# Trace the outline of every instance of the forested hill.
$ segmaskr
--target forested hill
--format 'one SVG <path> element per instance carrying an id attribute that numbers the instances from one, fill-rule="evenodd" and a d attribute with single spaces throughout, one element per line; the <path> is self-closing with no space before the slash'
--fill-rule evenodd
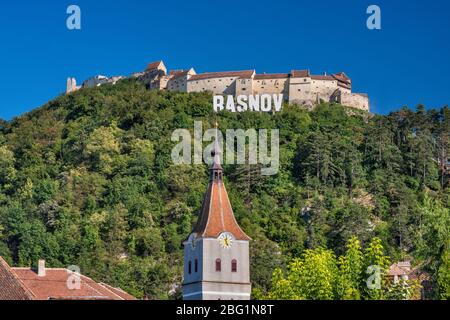
<path id="1" fill-rule="evenodd" d="M 83 273 L 101 281 L 120 287 L 141 298 L 176 298 L 182 277 L 183 259 L 181 243 L 189 234 L 196 219 L 208 181 L 207 165 L 177 166 L 172 164 L 172 131 L 182 128 L 193 130 L 194 120 L 202 120 L 205 128 L 211 128 L 216 120 L 210 94 L 152 92 L 134 80 L 124 80 L 113 86 L 107 85 L 59 97 L 40 108 L 0 126 L 0 255 L 16 266 L 31 266 L 44 257 L 50 267 L 80 266 Z M 348 115 L 347 109 L 337 105 L 322 105 L 311 113 L 294 106 L 285 106 L 283 111 L 274 115 L 254 113 L 219 114 L 221 130 L 245 128 L 280 129 L 281 147 L 281 169 L 277 176 L 262 177 L 254 166 L 225 166 L 226 183 L 237 220 L 253 240 L 251 246 L 252 280 L 256 296 L 264 297 L 271 289 L 272 276 L 276 267 L 284 271 L 291 260 L 302 256 L 306 249 L 329 248 L 337 255 L 345 254 L 347 240 L 356 236 L 365 248 L 374 237 L 378 237 L 390 261 L 410 260 L 428 272 L 441 295 L 448 284 L 449 215 L 449 192 L 445 166 L 449 145 L 450 112 L 448 108 L 427 111 L 421 106 L 415 111 L 405 108 L 386 116 Z"/>

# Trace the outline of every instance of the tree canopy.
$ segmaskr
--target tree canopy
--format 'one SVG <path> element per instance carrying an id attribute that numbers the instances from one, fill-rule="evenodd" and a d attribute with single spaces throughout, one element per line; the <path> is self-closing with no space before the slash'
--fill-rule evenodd
<path id="1" fill-rule="evenodd" d="M 255 298 L 324 299 L 350 299 L 369 298 L 370 293 L 362 289 L 363 277 L 369 264 L 378 263 L 385 269 L 389 261 L 411 260 L 431 274 L 436 298 L 449 298 L 449 182 L 446 167 L 449 156 L 449 107 L 433 110 L 403 108 L 388 115 L 370 115 L 335 104 L 323 104 L 309 112 L 298 106 L 287 106 L 278 114 L 250 113 L 213 113 L 210 93 L 176 93 L 149 91 L 139 82 L 127 79 L 116 84 L 87 89 L 54 99 L 44 106 L 0 126 L 0 255 L 15 265 L 32 266 L 40 259 L 46 259 L 50 267 L 80 266 L 82 272 L 98 280 L 118 286 L 140 298 L 159 299 L 179 299 L 183 265 L 182 241 L 188 236 L 197 217 L 208 181 L 207 165 L 175 166 L 171 160 L 171 134 L 176 129 L 193 129 L 195 121 L 202 121 L 204 128 L 212 128 L 218 118 L 221 129 L 280 129 L 280 173 L 274 176 L 253 175 L 257 167 L 251 165 L 225 165 L 226 184 L 237 220 L 253 240 L 251 247 L 251 272 Z M 387 298 L 385 293 L 370 298 Z"/>

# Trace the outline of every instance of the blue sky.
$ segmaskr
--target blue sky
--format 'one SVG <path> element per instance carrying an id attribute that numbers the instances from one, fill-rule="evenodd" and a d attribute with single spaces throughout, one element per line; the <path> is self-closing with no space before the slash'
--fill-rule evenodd
<path id="1" fill-rule="evenodd" d="M 386 113 L 406 105 L 414 107 L 421 102 L 428 107 L 440 107 L 450 102 L 450 91 L 448 77 L 450 73 L 450 2 L 446 0 L 372 0 L 319 0 L 311 1 L 295 0 L 223 1 L 203 0 L 199 1 L 101 0 L 55 0 L 23 1 L 3 1 L 0 5 L 0 118 L 9 119 L 41 105 L 62 93 L 68 76 L 75 76 L 79 82 L 95 74 L 124 75 L 143 70 L 148 62 L 163 59 L 170 70 L 194 66 L 198 72 L 255 68 L 259 72 L 287 72 L 292 69 L 308 68 L 314 73 L 345 71 L 354 81 L 354 91 L 370 93 L 373 113 Z M 66 27 L 66 8 L 72 4 L 79 5 L 82 12 L 82 31 L 69 31 Z M 382 11 L 382 31 L 373 31 L 366 29 L 366 9 L 371 4 L 379 5 Z"/>

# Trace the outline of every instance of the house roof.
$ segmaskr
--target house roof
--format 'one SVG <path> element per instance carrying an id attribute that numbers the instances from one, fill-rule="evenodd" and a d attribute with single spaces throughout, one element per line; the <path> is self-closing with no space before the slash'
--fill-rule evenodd
<path id="1" fill-rule="evenodd" d="M 310 77 L 310 71 L 308 70 L 292 70 L 291 72 L 291 76 L 294 77 L 298 77 L 302 78 L 306 77 Z"/>
<path id="2" fill-rule="evenodd" d="M 172 79 L 176 79 L 177 78 L 189 75 L 189 73 L 192 71 L 195 75 L 195 71 L 193 69 L 190 69 L 186 70 L 172 70 L 170 73 L 170 74 L 172 77 Z"/>
<path id="3" fill-rule="evenodd" d="M 188 80 L 190 81 L 201 80 L 215 78 L 236 77 L 246 79 L 252 78 L 255 74 L 255 70 L 244 70 L 242 71 L 237 71 L 217 72 L 213 72 L 205 73 L 194 75 Z"/>
<path id="4" fill-rule="evenodd" d="M 163 65 L 163 61 L 161 60 L 159 61 L 153 62 L 149 64 L 148 65 L 147 70 L 157 69 L 162 63 Z"/>
<path id="5" fill-rule="evenodd" d="M 0 256 L 0 300 L 32 300 L 34 295 L 28 290 L 11 269 L 4 259 Z"/>
<path id="6" fill-rule="evenodd" d="M 203 202 L 199 219 L 194 231 L 199 238 L 218 238 L 222 233 L 227 232 L 232 233 L 236 240 L 251 240 L 240 227 L 236 221 L 226 188 L 225 187 L 222 176 L 223 171 L 220 161 L 220 149 L 217 143 L 213 152 L 214 160 L 211 169 L 211 178 Z M 218 178 L 216 177 L 216 173 L 220 173 Z"/>
<path id="7" fill-rule="evenodd" d="M 408 275 L 412 272 L 411 267 L 411 263 L 409 262 L 398 262 L 400 263 L 393 264 L 390 268 L 389 272 L 387 273 L 391 276 L 401 276 Z"/>
<path id="8" fill-rule="evenodd" d="M 86 276 L 80 275 L 80 289 L 70 289 L 67 284 L 68 279 L 72 274 L 68 269 L 46 269 L 46 275 L 43 277 L 39 277 L 37 273 L 30 268 L 11 268 L 24 285 L 33 293 L 37 300 L 47 300 L 51 299 L 62 300 L 78 299 L 97 300 L 129 300 L 130 295 L 119 295 L 117 290 L 111 290 L 110 287 L 97 282 Z"/>
<path id="9" fill-rule="evenodd" d="M 343 72 L 339 72 L 341 73 L 337 73 L 332 76 L 334 77 L 338 80 L 349 84 L 351 83 L 351 79 Z"/>
<path id="10" fill-rule="evenodd" d="M 279 74 L 259 74 L 255 75 L 254 79 L 257 80 L 275 79 L 281 79 L 288 78 L 289 76 L 289 74 L 285 74 L 281 73 Z"/>
<path id="11" fill-rule="evenodd" d="M 135 298 L 122 290 L 103 283 L 98 283 L 86 276 L 82 275 L 79 276 L 80 282 L 80 289 L 70 289 L 68 285 L 68 281 L 74 274 L 70 271 L 66 269 L 45 268 L 45 276 L 40 277 L 36 271 L 30 268 L 11 268 L 0 256 L 0 300 L 135 300 Z"/>
<path id="12" fill-rule="evenodd" d="M 323 75 L 313 75 L 310 77 L 314 80 L 321 80 L 330 81 L 334 81 L 336 80 L 333 76 Z"/>

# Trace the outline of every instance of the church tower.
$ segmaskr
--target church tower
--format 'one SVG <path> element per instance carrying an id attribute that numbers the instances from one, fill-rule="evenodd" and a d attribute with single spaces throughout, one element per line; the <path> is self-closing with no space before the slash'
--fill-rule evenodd
<path id="1" fill-rule="evenodd" d="M 250 300 L 251 294 L 249 254 L 249 244 L 250 238 L 245 234 L 236 221 L 223 180 L 223 170 L 221 164 L 221 152 L 217 138 L 212 154 L 214 160 L 210 170 L 210 181 L 203 202 L 198 222 L 192 233 L 184 243 L 184 272 L 183 295 L 184 300 Z"/>

